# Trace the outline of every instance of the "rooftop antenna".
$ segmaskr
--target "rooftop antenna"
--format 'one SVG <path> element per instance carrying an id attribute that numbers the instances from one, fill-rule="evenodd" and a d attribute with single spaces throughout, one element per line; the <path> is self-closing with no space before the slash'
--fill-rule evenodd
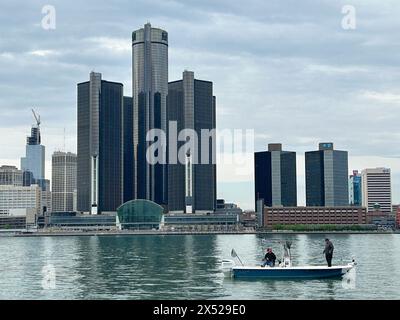
<path id="1" fill-rule="evenodd" d="M 63 148 L 64 154 L 66 151 L 65 146 L 66 136 L 65 131 L 66 133 L 65 128 L 64 126 L 64 130 L 63 134 L 64 132 L 63 141 Z"/>

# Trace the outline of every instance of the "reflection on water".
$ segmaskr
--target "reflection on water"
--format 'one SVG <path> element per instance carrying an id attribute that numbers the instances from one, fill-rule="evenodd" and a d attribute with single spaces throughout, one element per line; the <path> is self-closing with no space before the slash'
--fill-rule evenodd
<path id="1" fill-rule="evenodd" d="M 344 263 L 354 258 L 358 263 L 355 280 L 348 285 L 341 280 L 237 280 L 224 276 L 220 267 L 221 259 L 229 258 L 232 247 L 246 264 L 256 265 L 260 263 L 266 247 L 272 247 L 280 260 L 282 256 L 281 242 L 288 240 L 292 241 L 292 256 L 294 265 L 311 264 L 325 264 L 323 253 L 324 235 L 208 235 L 186 236 L 109 236 L 79 237 L 0 238 L 0 299 L 378 299 L 400 299 L 400 235 L 334 235 L 330 236 L 335 246 L 334 263 Z M 55 274 L 55 285 L 54 289 L 43 288 L 43 268 L 54 266 Z"/>

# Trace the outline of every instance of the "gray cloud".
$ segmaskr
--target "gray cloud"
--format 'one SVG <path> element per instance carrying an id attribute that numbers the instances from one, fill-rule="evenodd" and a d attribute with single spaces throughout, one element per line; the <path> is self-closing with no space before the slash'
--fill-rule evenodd
<path id="1" fill-rule="evenodd" d="M 67 146 L 76 149 L 76 83 L 87 80 L 90 70 L 102 72 L 105 79 L 124 82 L 126 95 L 131 93 L 130 33 L 148 21 L 169 31 L 170 80 L 180 79 L 183 69 L 194 70 L 197 77 L 213 81 L 218 104 L 218 127 L 223 128 L 254 128 L 256 132 L 256 149 L 261 150 L 271 141 L 282 141 L 287 149 L 303 152 L 315 148 L 320 140 L 334 141 L 338 148 L 349 150 L 350 156 L 379 157 L 386 159 L 400 157 L 398 116 L 400 104 L 400 40 L 398 36 L 400 7 L 396 0 L 382 2 L 353 0 L 357 15 L 357 30 L 345 30 L 341 28 L 341 9 L 348 1 L 303 1 L 251 0 L 245 2 L 222 0 L 205 1 L 125 0 L 101 3 L 93 0 L 73 4 L 67 1 L 53 1 L 57 16 L 57 29 L 45 31 L 41 27 L 43 1 L 10 1 L 0 3 L 0 128 L 0 159 L 16 161 L 22 154 L 31 121 L 30 108 L 36 106 L 43 118 L 43 140 L 47 147 L 47 157 L 63 144 L 62 128 L 67 127 Z M 400 201 L 399 195 L 394 193 L 394 200 Z"/>

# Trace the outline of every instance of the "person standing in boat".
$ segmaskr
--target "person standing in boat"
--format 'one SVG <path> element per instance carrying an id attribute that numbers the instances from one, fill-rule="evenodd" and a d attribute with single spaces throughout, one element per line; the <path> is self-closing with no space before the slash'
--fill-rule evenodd
<path id="1" fill-rule="evenodd" d="M 271 267 L 273 267 L 275 266 L 276 256 L 273 252 L 271 248 L 268 248 L 264 258 L 262 266 L 265 267 L 267 265 Z"/>
<path id="2" fill-rule="evenodd" d="M 331 241 L 327 238 L 325 240 L 325 248 L 323 252 L 325 254 L 326 260 L 328 264 L 328 267 L 331 267 L 332 263 L 331 265 L 332 260 L 334 247 Z"/>

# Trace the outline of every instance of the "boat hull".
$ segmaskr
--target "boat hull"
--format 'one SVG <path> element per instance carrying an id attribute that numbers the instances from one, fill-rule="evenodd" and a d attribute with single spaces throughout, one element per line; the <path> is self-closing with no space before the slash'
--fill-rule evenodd
<path id="1" fill-rule="evenodd" d="M 299 267 L 290 267 L 284 268 L 278 267 L 274 268 L 264 267 L 232 267 L 232 274 L 234 278 L 258 278 L 281 279 L 310 279 L 333 278 L 340 277 L 349 271 L 353 266 L 348 266 L 326 267 L 312 267 L 314 268 L 306 267 L 303 268 Z"/>

